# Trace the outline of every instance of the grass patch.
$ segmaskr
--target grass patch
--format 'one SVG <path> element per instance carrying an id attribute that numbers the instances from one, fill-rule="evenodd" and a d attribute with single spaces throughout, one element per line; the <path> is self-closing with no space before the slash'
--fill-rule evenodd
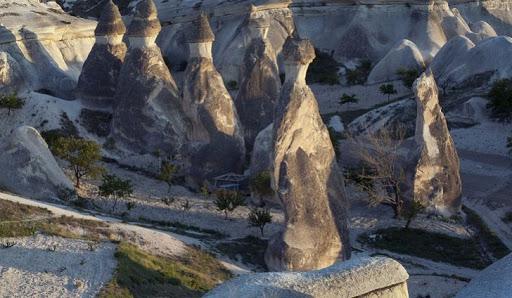
<path id="1" fill-rule="evenodd" d="M 121 297 L 199 297 L 220 283 L 230 278 L 231 274 L 211 255 L 193 247 L 182 257 L 171 258 L 152 255 L 124 242 L 119 245 L 115 256 L 118 262 L 118 267 L 113 279 L 108 285 L 103 288 L 99 295 L 100 298 Z"/>
<path id="2" fill-rule="evenodd" d="M 381 229 L 375 232 L 376 237 L 372 238 L 365 234 L 361 235 L 358 239 L 360 242 L 375 248 L 388 250 L 396 253 L 410 255 L 419 257 L 437 262 L 441 262 L 469 268 L 482 269 L 491 264 L 481 256 L 478 243 L 472 239 L 462 239 L 441 234 L 429 232 L 423 230 L 415 229 L 388 228 L 386 229 Z"/>
<path id="3" fill-rule="evenodd" d="M 238 260 L 245 264 L 248 264 L 254 266 L 261 271 L 266 271 L 267 269 L 266 265 L 264 261 L 264 255 L 269 241 L 252 236 L 246 236 L 248 237 L 222 242 L 217 244 L 215 248 L 221 253 L 225 255 L 234 260 Z"/>
<path id="4" fill-rule="evenodd" d="M 463 205 L 462 209 L 466 215 L 467 223 L 477 229 L 479 239 L 483 242 L 489 251 L 496 259 L 500 259 L 509 254 L 510 250 L 505 246 L 501 240 L 486 224 L 478 214 L 469 208 Z"/>

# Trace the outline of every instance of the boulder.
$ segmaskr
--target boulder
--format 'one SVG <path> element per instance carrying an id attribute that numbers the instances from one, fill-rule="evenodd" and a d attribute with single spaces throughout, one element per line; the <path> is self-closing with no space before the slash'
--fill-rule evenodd
<path id="1" fill-rule="evenodd" d="M 460 164 L 457 152 L 449 131 L 445 117 L 439 104 L 437 86 L 432 72 L 428 70 L 415 82 L 414 89 L 416 95 L 417 109 L 416 131 L 415 140 L 417 145 L 415 174 L 413 186 L 414 200 L 423 203 L 429 211 L 448 217 L 453 215 L 460 211 L 461 206 L 462 184 L 460 176 Z"/>
<path id="2" fill-rule="evenodd" d="M 399 78 L 397 71 L 401 69 L 409 70 L 410 69 L 414 69 L 421 72 L 424 69 L 425 65 L 421 52 L 415 44 L 409 40 L 404 39 L 391 49 L 388 53 L 372 70 L 368 78 L 368 84 L 373 84 L 395 80 Z"/>
<path id="3" fill-rule="evenodd" d="M 464 36 L 457 36 L 449 40 L 438 53 L 433 60 L 430 67 L 437 79 L 444 78 L 446 71 L 452 68 L 451 65 L 459 65 L 461 61 L 468 51 L 476 46 L 470 39 Z"/>
<path id="4" fill-rule="evenodd" d="M 96 42 L 93 48 L 84 64 L 81 74 L 79 78 L 76 93 L 77 97 L 81 98 L 84 104 L 95 106 L 111 106 L 116 90 L 119 75 L 127 50 L 126 46 L 122 40 L 125 33 L 126 29 L 118 9 L 113 2 L 109 0 L 104 6 L 98 25 L 95 31 L 96 38 Z"/>
<path id="5" fill-rule="evenodd" d="M 479 298 L 483 297 L 504 298 L 510 297 L 512 285 L 512 254 L 509 255 L 491 265 L 479 273 L 476 277 L 471 280 L 469 284 L 460 291 L 455 297 L 458 298 Z"/>
<path id="6" fill-rule="evenodd" d="M 331 267 L 321 270 L 309 272 L 294 272 L 246 274 L 233 279 L 221 285 L 205 295 L 205 298 L 234 298 L 241 297 L 248 298 L 271 297 L 285 297 L 296 298 L 309 297 L 322 298 L 355 297 L 408 298 L 407 281 L 409 276 L 403 266 L 396 261 L 389 258 L 379 257 L 370 258 L 365 257 L 354 259 L 344 262 L 337 263 Z"/>
<path id="7" fill-rule="evenodd" d="M 0 144 L 0 167 L 2 171 L 0 175 L 0 188 L 29 198 L 45 200 L 52 199 L 69 199 L 69 195 L 75 190 L 72 183 L 59 166 L 48 148 L 46 143 L 36 129 L 27 126 L 23 126 L 18 128 Z"/>
<path id="8" fill-rule="evenodd" d="M 343 133 L 345 130 L 345 128 L 341 118 L 339 115 L 334 115 L 336 116 L 332 116 L 329 120 L 328 127 L 332 129 L 334 132 L 339 133 Z"/>
<path id="9" fill-rule="evenodd" d="M 4 94 L 11 93 L 18 91 L 24 85 L 22 73 L 20 67 L 16 61 L 6 52 L 0 52 L 0 94 Z"/>
<path id="10" fill-rule="evenodd" d="M 237 109 L 243 129 L 247 149 L 251 151 L 256 137 L 259 132 L 272 123 L 275 104 L 279 96 L 279 91 L 281 86 L 279 72 L 277 64 L 276 55 L 271 45 L 267 39 L 267 34 L 270 24 L 262 19 L 254 19 L 250 18 L 248 22 L 249 37 L 251 41 L 245 54 L 244 63 L 242 69 L 242 82 L 237 96 L 235 101 Z"/>
<path id="11" fill-rule="evenodd" d="M 126 35 L 128 39 L 129 47 L 125 61 L 121 69 L 114 101 L 114 111 L 112 123 L 112 135 L 118 148 L 141 154 L 159 152 L 164 153 L 168 157 L 179 153 L 183 144 L 187 142 L 188 121 L 184 115 L 179 98 L 178 88 L 170 72 L 165 63 L 160 50 L 155 42 L 160 26 L 157 16 L 157 10 L 152 0 L 143 0 L 136 6 L 134 18 L 129 27 Z"/>
<path id="12" fill-rule="evenodd" d="M 214 38 L 206 15 L 202 14 L 194 22 L 187 38 L 190 48 L 190 56 L 184 78 L 182 102 L 184 111 L 191 121 L 192 129 L 189 135 L 190 142 L 188 152 L 190 156 L 190 175 L 200 186 L 204 181 L 229 172 L 241 173 L 245 157 L 245 147 L 238 116 L 234 103 L 224 84 L 223 79 L 216 69 L 211 54 L 211 49 Z"/>
<path id="13" fill-rule="evenodd" d="M 309 41 L 294 37 L 289 37 L 283 48 L 285 63 L 286 78 L 276 110 L 274 123 L 273 186 L 283 207 L 285 214 L 285 229 L 271 239 L 265 255 L 265 261 L 270 271 L 304 271 L 325 268 L 338 261 L 350 258 L 350 249 L 347 210 L 347 201 L 342 173 L 338 167 L 334 150 L 327 127 L 323 123 L 315 97 L 305 80 L 307 69 L 315 57 L 314 47 Z"/>
<path id="14" fill-rule="evenodd" d="M 258 133 L 257 137 L 256 137 L 251 155 L 251 159 L 249 173 L 250 176 L 253 176 L 265 171 L 270 171 L 272 163 L 273 139 L 273 124 L 269 124 L 265 129 Z"/>

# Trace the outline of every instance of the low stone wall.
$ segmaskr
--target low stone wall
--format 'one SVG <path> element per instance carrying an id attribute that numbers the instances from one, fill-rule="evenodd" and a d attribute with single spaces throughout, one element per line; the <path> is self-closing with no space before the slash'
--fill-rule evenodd
<path id="1" fill-rule="evenodd" d="M 345 262 L 341 262 L 323 270 L 307 272 L 301 272 L 260 273 L 243 275 L 221 285 L 204 296 L 210 298 L 219 298 L 242 297 L 246 298 L 267 297 L 320 297 L 324 298 L 345 297 L 400 298 L 409 297 L 406 282 L 409 276 L 401 264 L 391 258 L 379 257 L 371 258 L 365 257 L 363 258 L 355 258 Z"/>

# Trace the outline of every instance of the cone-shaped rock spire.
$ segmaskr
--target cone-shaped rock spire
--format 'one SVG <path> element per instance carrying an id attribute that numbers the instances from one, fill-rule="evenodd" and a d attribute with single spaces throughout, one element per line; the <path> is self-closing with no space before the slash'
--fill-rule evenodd
<path id="1" fill-rule="evenodd" d="M 161 30 L 161 26 L 158 17 L 158 12 L 156 6 L 152 0 L 142 0 L 137 4 L 132 22 L 131 22 L 126 35 L 129 37 L 150 37 L 157 36 Z"/>
<path id="2" fill-rule="evenodd" d="M 98 24 L 95 30 L 95 35 L 98 36 L 124 35 L 126 32 L 126 28 L 123 21 L 120 13 L 118 7 L 114 4 L 112 0 L 108 0 L 103 9 L 99 19 Z"/>
<path id="3" fill-rule="evenodd" d="M 191 26 L 190 31 L 187 35 L 187 43 L 199 43 L 212 42 L 216 39 L 209 23 L 208 17 L 206 13 L 202 12 L 197 19 L 193 21 Z"/>

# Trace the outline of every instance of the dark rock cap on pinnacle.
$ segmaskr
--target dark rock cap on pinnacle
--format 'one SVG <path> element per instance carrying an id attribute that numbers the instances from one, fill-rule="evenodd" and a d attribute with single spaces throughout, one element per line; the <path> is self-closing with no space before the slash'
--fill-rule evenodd
<path id="1" fill-rule="evenodd" d="M 95 31 L 95 36 L 122 35 L 126 33 L 126 28 L 123 22 L 121 15 L 117 6 L 110 0 L 104 5 L 104 6 Z"/>
<path id="2" fill-rule="evenodd" d="M 285 61 L 296 62 L 305 65 L 310 63 L 316 58 L 314 46 L 308 39 L 302 39 L 299 37 L 295 37 L 291 36 L 287 38 L 287 39 L 283 47 L 283 53 Z"/>
<path id="3" fill-rule="evenodd" d="M 211 28 L 207 15 L 203 11 L 194 22 L 193 20 L 190 32 L 187 37 L 187 43 L 195 43 L 212 42 L 215 40 L 215 36 Z"/>
<path id="4" fill-rule="evenodd" d="M 134 17 L 128 29 L 127 36 L 132 37 L 147 37 L 154 36 L 158 35 L 161 29 L 160 22 L 158 18 L 158 12 L 153 0 L 143 0 L 136 6 L 135 10 Z"/>

